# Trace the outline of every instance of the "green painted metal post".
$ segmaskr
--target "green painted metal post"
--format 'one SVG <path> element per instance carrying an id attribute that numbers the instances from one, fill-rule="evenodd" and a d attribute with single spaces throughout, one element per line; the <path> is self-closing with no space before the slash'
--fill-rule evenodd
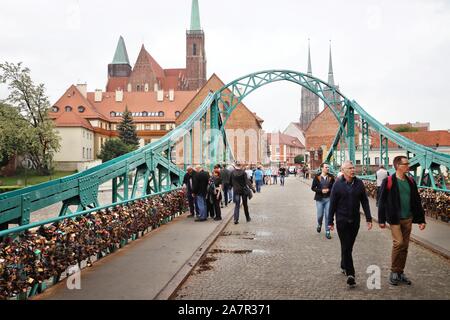
<path id="1" fill-rule="evenodd" d="M 169 190 L 171 187 L 171 170 L 170 172 L 171 155 L 172 149 L 170 144 L 170 140 L 168 141 L 167 150 L 167 159 L 169 164 L 167 168 L 167 186 Z"/>
<path id="2" fill-rule="evenodd" d="M 190 131 L 190 144 L 189 148 L 190 152 L 190 163 L 192 167 L 194 164 L 194 152 L 193 154 L 194 146 L 194 138 L 193 133 L 194 135 L 194 131 L 192 128 Z"/>
<path id="3" fill-rule="evenodd" d="M 347 144 L 349 155 L 349 160 L 355 163 L 355 127 L 354 114 L 354 110 L 350 105 L 347 109 Z"/>
<path id="4" fill-rule="evenodd" d="M 388 141 L 387 137 L 386 137 L 381 134 L 380 135 L 380 163 L 381 163 L 385 166 L 386 170 L 389 166 L 388 149 Z"/>
<path id="5" fill-rule="evenodd" d="M 118 198 L 118 193 L 117 178 L 113 178 L 112 181 L 112 202 L 115 203 L 117 202 Z"/>
<path id="6" fill-rule="evenodd" d="M 183 162 L 184 166 L 183 167 L 185 172 L 187 168 L 187 155 L 186 157 L 187 149 L 187 142 L 186 135 L 184 135 L 183 138 Z"/>
<path id="7" fill-rule="evenodd" d="M 362 162 L 363 166 L 368 174 L 369 174 L 369 169 L 370 161 L 369 152 L 370 148 L 369 141 L 369 124 L 363 118 L 362 123 Z"/>
<path id="8" fill-rule="evenodd" d="M 210 131 L 211 135 L 210 142 L 210 171 L 212 172 L 214 165 L 218 163 L 217 156 L 218 146 L 218 142 L 219 118 L 218 120 L 219 115 L 217 103 L 217 99 L 211 106 L 210 111 Z"/>
<path id="9" fill-rule="evenodd" d="M 128 178 L 129 170 L 128 172 L 128 167 L 127 165 L 127 169 L 123 177 L 123 186 L 124 190 L 123 195 L 124 200 L 128 200 L 129 198 L 129 182 Z"/>

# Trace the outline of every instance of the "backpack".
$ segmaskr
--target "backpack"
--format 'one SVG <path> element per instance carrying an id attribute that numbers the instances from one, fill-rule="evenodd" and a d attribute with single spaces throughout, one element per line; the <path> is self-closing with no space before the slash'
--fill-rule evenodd
<path id="1" fill-rule="evenodd" d="M 386 178 L 388 178 L 387 185 L 387 190 L 390 191 L 392 187 L 392 175 L 390 175 Z M 412 177 L 408 176 L 406 177 L 412 182 L 410 183 L 414 183 L 414 181 Z"/>

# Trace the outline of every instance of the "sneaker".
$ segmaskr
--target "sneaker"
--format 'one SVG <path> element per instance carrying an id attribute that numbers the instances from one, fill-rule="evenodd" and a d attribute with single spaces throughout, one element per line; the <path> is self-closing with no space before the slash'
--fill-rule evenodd
<path id="1" fill-rule="evenodd" d="M 245 220 L 248 222 L 252 221 L 251 220 L 250 216 L 248 219 Z"/>
<path id="2" fill-rule="evenodd" d="M 321 231 L 321 225 L 318 225 L 316 230 L 317 230 L 318 233 L 322 232 Z"/>
<path id="3" fill-rule="evenodd" d="M 348 276 L 347 280 L 347 284 L 350 288 L 354 288 L 356 286 L 356 282 L 354 276 L 350 276 L 352 275 Z"/>
<path id="4" fill-rule="evenodd" d="M 399 276 L 399 282 L 404 284 L 411 285 L 412 283 L 405 275 L 404 273 L 400 273 Z"/>
<path id="5" fill-rule="evenodd" d="M 234 223 L 235 225 L 239 223 L 238 221 L 234 221 Z"/>
<path id="6" fill-rule="evenodd" d="M 327 239 L 331 239 L 331 235 L 330 231 L 326 231 L 326 237 Z"/>
<path id="7" fill-rule="evenodd" d="M 203 219 L 197 218 L 193 221 L 198 222 L 202 222 L 207 220 L 208 219 Z"/>
<path id="8" fill-rule="evenodd" d="M 221 217 L 217 217 L 213 219 L 216 221 L 219 221 L 223 219 Z"/>
<path id="9" fill-rule="evenodd" d="M 398 273 L 392 272 L 391 271 L 389 278 L 389 283 L 392 285 L 397 286 L 399 284 L 400 280 Z"/>

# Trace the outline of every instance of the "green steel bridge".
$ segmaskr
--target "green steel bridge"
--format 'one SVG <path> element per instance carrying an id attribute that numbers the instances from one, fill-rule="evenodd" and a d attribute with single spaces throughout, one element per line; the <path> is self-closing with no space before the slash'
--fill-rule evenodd
<path id="1" fill-rule="evenodd" d="M 369 167 L 370 133 L 378 135 L 381 143 L 380 154 L 381 163 L 388 167 L 388 140 L 404 149 L 408 156 L 412 171 L 419 185 L 423 187 L 423 179 L 427 172 L 431 180 L 431 188 L 449 193 L 444 181 L 435 181 L 434 174 L 450 168 L 450 156 L 416 143 L 382 125 L 368 113 L 354 100 L 349 99 L 335 87 L 315 77 L 299 72 L 287 70 L 271 70 L 250 74 L 231 82 L 216 92 L 210 92 L 193 114 L 179 126 L 161 139 L 137 150 L 85 171 L 63 178 L 0 195 L 0 237 L 10 234 L 17 234 L 25 230 L 92 212 L 170 191 L 181 187 L 186 166 L 196 163 L 211 166 L 216 163 L 229 162 L 234 159 L 225 133 L 225 126 L 231 114 L 243 99 L 256 90 L 270 83 L 281 81 L 291 81 L 309 90 L 319 97 L 331 110 L 339 124 L 339 128 L 326 156 L 326 160 L 336 171 L 345 160 L 355 160 L 355 129 L 359 128 L 362 134 L 362 166 Z M 58 203 L 62 205 L 58 216 L 54 218 L 30 223 L 30 216 L 39 210 Z M 98 199 L 99 187 L 106 183 L 112 184 L 112 196 L 109 204 L 101 206 Z M 182 148 L 182 161 L 176 161 L 176 148 Z M 131 174 L 135 177 L 130 188 L 128 188 Z M 16 224 L 19 226 L 8 229 L 8 224 Z M 194 163 L 195 150 L 199 154 Z M 194 134 L 194 128 L 198 128 L 199 134 Z M 374 180 L 373 176 L 362 177 Z M 442 190 L 436 186 L 441 182 Z"/>

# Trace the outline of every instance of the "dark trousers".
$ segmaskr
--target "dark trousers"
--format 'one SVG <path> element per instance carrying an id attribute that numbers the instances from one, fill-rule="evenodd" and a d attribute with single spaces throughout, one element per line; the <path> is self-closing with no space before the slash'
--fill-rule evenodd
<path id="1" fill-rule="evenodd" d="M 281 186 L 284 186 L 285 180 L 285 176 L 280 176 L 280 182 Z"/>
<path id="2" fill-rule="evenodd" d="M 234 196 L 235 207 L 234 212 L 234 221 L 239 221 L 239 214 L 241 201 L 241 197 L 242 199 L 244 210 L 245 215 L 247 220 L 251 219 L 250 218 L 248 207 L 247 196 L 245 195 L 240 195 L 235 193 Z"/>
<path id="3" fill-rule="evenodd" d="M 346 271 L 347 276 L 355 276 L 355 271 L 353 263 L 352 254 L 354 243 L 356 239 L 359 229 L 360 221 L 356 221 L 351 223 L 345 222 L 337 223 L 337 230 L 341 245 L 341 268 Z"/>
<path id="4" fill-rule="evenodd" d="M 199 210 L 198 209 L 195 203 L 195 200 L 191 193 L 187 193 L 187 197 L 189 205 L 190 214 L 193 215 L 195 214 L 195 210 Z"/>
<path id="5" fill-rule="evenodd" d="M 225 206 L 227 206 L 229 201 L 229 192 L 231 188 L 232 187 L 228 184 L 224 184 L 223 187 L 224 198 Z"/>
<path id="6" fill-rule="evenodd" d="M 376 201 L 376 206 L 378 207 L 380 195 L 380 191 L 381 187 L 379 186 L 377 186 Z"/>

